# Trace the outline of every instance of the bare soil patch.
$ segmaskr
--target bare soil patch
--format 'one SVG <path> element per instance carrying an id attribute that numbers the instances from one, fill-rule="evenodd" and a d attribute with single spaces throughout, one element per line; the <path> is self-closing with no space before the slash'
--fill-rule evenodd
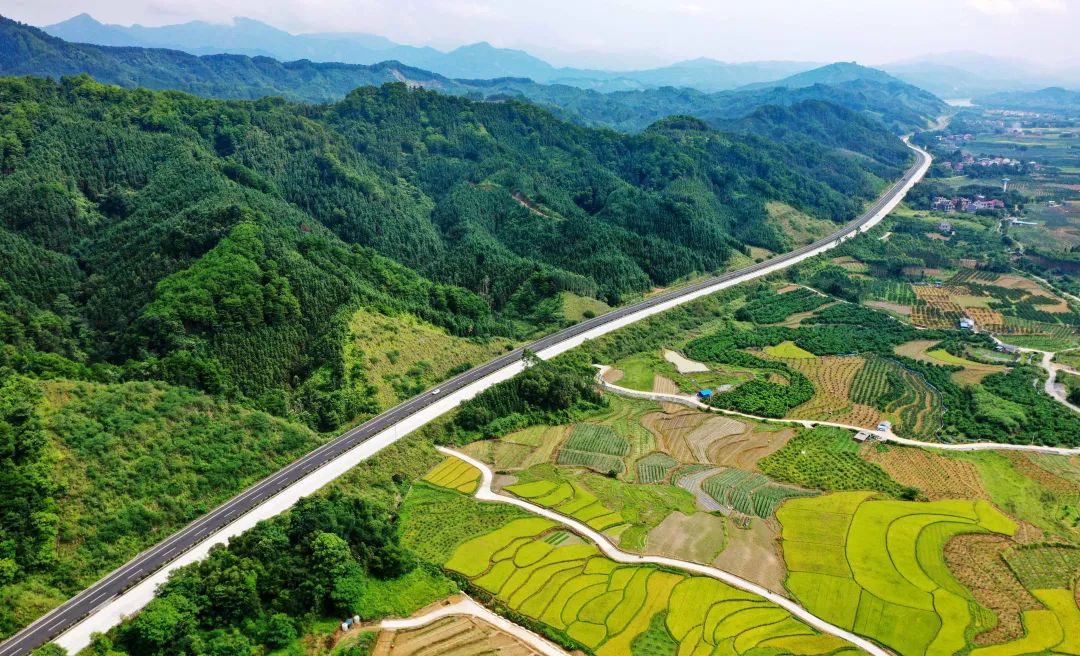
<path id="1" fill-rule="evenodd" d="M 609 368 L 603 373 L 603 377 L 606 382 L 613 384 L 617 383 L 626 375 L 621 369 L 613 368 Z"/>
<path id="2" fill-rule="evenodd" d="M 656 436 L 658 448 L 681 462 L 688 463 L 695 463 L 695 456 L 685 438 L 692 431 L 700 426 L 710 417 L 706 414 L 686 409 L 681 409 L 675 412 L 655 412 L 644 415 L 641 420 L 642 425 L 648 429 Z"/>
<path id="3" fill-rule="evenodd" d="M 786 428 L 776 431 L 770 431 L 748 432 L 715 442 L 710 447 L 708 453 L 708 460 L 714 464 L 721 466 L 735 467 L 746 470 L 755 470 L 758 462 L 763 458 L 783 448 L 795 435 L 795 430 L 791 428 Z"/>
<path id="4" fill-rule="evenodd" d="M 865 302 L 865 305 L 899 314 L 903 316 L 910 316 L 912 311 L 912 306 L 882 301 L 872 300 Z"/>
<path id="5" fill-rule="evenodd" d="M 687 515 L 677 511 L 670 514 L 648 534 L 646 542 L 646 551 L 651 554 L 660 555 L 705 564 L 710 564 L 725 547 L 725 521 L 721 516 L 700 512 Z"/>
<path id="6" fill-rule="evenodd" d="M 709 368 L 703 363 L 692 360 L 675 351 L 665 349 L 663 353 L 665 360 L 673 364 L 680 374 L 709 372 Z"/>
<path id="7" fill-rule="evenodd" d="M 779 541 L 779 528 L 775 520 L 764 520 L 760 518 L 752 518 L 748 529 L 731 528 L 728 532 L 728 545 L 712 564 L 717 567 L 754 582 L 776 593 L 790 597 L 783 584 L 787 572 L 780 552 Z"/>

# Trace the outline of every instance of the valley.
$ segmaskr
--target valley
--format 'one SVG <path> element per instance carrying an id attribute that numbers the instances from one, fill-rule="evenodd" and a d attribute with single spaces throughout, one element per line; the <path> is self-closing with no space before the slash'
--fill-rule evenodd
<path id="1" fill-rule="evenodd" d="M 193 16 L 174 24 L 159 6 L 118 7 L 105 19 L 42 20 L 57 8 L 20 6 L 0 23 L 0 656 L 483 656 L 644 656 L 739 655 L 1012 656 L 1080 653 L 1080 297 L 1073 218 L 1080 95 L 1065 88 L 1036 88 L 1076 79 L 1050 46 L 1075 14 L 1070 7 L 1008 3 L 1017 20 L 975 5 L 940 10 L 985 39 L 1014 22 L 998 49 L 1013 52 L 1043 22 L 1036 63 L 955 51 L 874 65 L 941 30 L 909 6 L 887 22 L 907 38 L 855 45 L 882 7 L 821 8 L 773 22 L 768 40 L 747 13 L 720 26 L 714 7 L 663 7 L 647 29 L 679 28 L 668 52 L 736 48 L 744 32 L 759 37 L 733 60 L 660 58 L 659 41 L 633 39 L 645 49 L 623 71 L 587 65 L 616 53 L 562 52 L 578 27 L 532 18 L 525 50 L 515 24 L 536 7 L 501 7 L 500 41 L 475 41 L 498 20 L 493 12 L 451 16 L 448 4 L 421 0 L 391 24 L 442 36 L 439 44 L 354 29 L 385 19 L 379 6 L 335 12 L 335 0 L 299 21 L 270 2 L 256 18 Z M 588 27 L 598 39 L 644 24 L 644 5 Z M 566 15 L 604 14 L 587 2 Z"/>

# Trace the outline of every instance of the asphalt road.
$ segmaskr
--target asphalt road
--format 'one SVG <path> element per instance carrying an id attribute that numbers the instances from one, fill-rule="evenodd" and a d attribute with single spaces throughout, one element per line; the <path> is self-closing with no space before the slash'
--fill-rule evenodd
<path id="1" fill-rule="evenodd" d="M 161 542 L 148 549 L 63 604 L 0 644 L 0 656 L 15 656 L 27 653 L 53 639 L 106 603 L 278 492 L 370 438 L 443 397 L 519 360 L 525 349 L 537 352 L 597 327 L 640 311 L 720 283 L 750 276 L 765 268 L 789 261 L 832 242 L 837 242 L 865 225 L 891 200 L 903 191 L 928 156 L 916 149 L 917 161 L 897 182 L 857 219 L 831 235 L 814 243 L 754 265 L 678 288 L 582 322 L 542 338 L 526 347 L 516 349 L 440 384 L 438 394 L 426 392 L 392 408 L 332 440 L 259 482 Z"/>

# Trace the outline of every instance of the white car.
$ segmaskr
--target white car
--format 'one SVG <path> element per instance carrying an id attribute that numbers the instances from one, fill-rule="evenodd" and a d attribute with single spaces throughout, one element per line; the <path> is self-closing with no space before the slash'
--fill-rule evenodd
<path id="1" fill-rule="evenodd" d="M 440 393 L 441 389 L 442 388 L 435 388 L 431 393 L 431 395 L 436 395 Z"/>

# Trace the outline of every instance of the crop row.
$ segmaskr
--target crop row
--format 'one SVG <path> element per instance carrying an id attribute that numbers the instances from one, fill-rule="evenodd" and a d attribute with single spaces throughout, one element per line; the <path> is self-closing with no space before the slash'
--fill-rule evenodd
<path id="1" fill-rule="evenodd" d="M 755 515 L 765 518 L 770 517 L 785 500 L 795 497 L 812 495 L 817 493 L 779 485 L 762 475 L 737 469 L 729 469 L 705 480 L 702 485 L 703 490 L 719 502 L 747 515 Z"/>

